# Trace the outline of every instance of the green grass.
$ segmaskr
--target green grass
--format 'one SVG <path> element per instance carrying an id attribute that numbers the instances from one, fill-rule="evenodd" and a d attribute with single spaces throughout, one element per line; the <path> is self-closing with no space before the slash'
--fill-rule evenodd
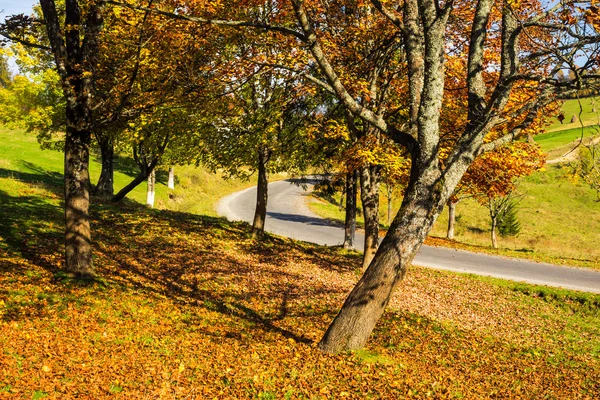
<path id="1" fill-rule="evenodd" d="M 576 99 L 565 100 L 561 108 L 565 118 L 562 125 L 557 118 L 552 118 L 549 125 L 546 130 L 549 132 L 558 131 L 562 131 L 575 128 L 578 128 L 582 126 L 597 125 L 600 123 L 600 98 L 589 97 L 578 100 Z M 573 116 L 577 116 L 577 121 L 572 123 L 570 121 Z"/>
<path id="2" fill-rule="evenodd" d="M 500 247 L 520 253 L 525 258 L 549 257 L 547 261 L 578 265 L 600 266 L 600 204 L 596 200 L 595 193 L 585 185 L 573 183 L 565 176 L 566 171 L 559 166 L 552 166 L 525 179 L 519 184 L 519 192 L 526 195 L 518 207 L 518 218 L 521 224 L 521 231 L 516 237 L 500 238 Z M 457 205 L 457 219 L 455 240 L 478 246 L 490 246 L 489 231 L 489 217 L 485 208 L 470 200 L 465 200 Z M 444 237 L 447 223 L 447 213 L 445 210 L 436 223 L 431 234 L 435 236 Z"/>
<path id="3" fill-rule="evenodd" d="M 548 154 L 548 159 L 552 159 L 563 155 L 574 149 L 581 141 L 600 134 L 598 127 L 594 126 L 589 126 L 570 129 L 563 131 L 555 131 L 542 134 L 535 136 L 534 139 L 540 146 L 543 151 Z"/>
<path id="4" fill-rule="evenodd" d="M 239 179 L 224 179 L 203 169 L 192 166 L 175 166 L 176 184 L 174 192 L 167 188 L 167 172 L 163 169 L 158 169 L 155 202 L 155 208 L 187 212 L 204 215 L 216 216 L 215 205 L 220 198 L 226 195 L 251 186 L 255 184 L 255 180 L 243 181 Z M 21 181 L 47 186 L 52 185 L 56 188 L 62 186 L 63 154 L 52 150 L 41 150 L 34 134 L 0 127 L 0 140 L 3 144 L 0 148 L 0 177 L 11 177 Z M 132 161 L 124 157 L 117 157 L 115 161 L 114 187 L 116 192 L 130 182 L 138 171 Z M 127 195 L 127 199 L 146 204 L 146 184 L 142 183 Z M 92 184 L 97 182 L 101 169 L 99 154 L 92 154 L 90 162 L 90 175 Z"/>

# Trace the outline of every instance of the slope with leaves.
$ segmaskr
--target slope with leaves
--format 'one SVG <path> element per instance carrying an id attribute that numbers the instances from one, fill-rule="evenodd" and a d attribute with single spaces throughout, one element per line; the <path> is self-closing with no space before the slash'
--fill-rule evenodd
<path id="1" fill-rule="evenodd" d="M 569 305 L 584 297 L 568 291 L 567 298 L 553 303 L 506 287 L 460 275 L 413 268 L 375 331 L 367 351 L 332 356 L 319 352 L 315 345 L 346 294 L 356 282 L 359 259 L 352 254 L 276 238 L 258 242 L 250 238 L 244 225 L 176 212 L 148 210 L 134 205 L 95 205 L 91 215 L 97 231 L 95 244 L 96 266 L 103 279 L 91 284 L 73 281 L 61 273 L 61 230 L 60 187 L 51 181 L 32 183 L 0 177 L 0 233 L 0 398 L 106 398 L 116 395 L 126 398 L 333 398 L 402 398 L 519 397 L 592 398 L 600 389 L 600 326 L 597 295 L 586 300 L 589 307 L 574 313 Z"/>

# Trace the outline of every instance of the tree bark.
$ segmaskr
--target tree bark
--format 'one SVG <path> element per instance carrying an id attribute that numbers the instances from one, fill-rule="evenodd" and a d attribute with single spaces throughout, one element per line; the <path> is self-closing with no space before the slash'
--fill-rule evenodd
<path id="1" fill-rule="evenodd" d="M 114 143 L 112 137 L 108 137 L 106 138 L 102 137 L 99 139 L 97 138 L 100 147 L 101 155 L 101 173 L 97 184 L 93 192 L 94 195 L 102 197 L 109 198 L 114 195 Z"/>
<path id="2" fill-rule="evenodd" d="M 447 237 L 450 241 L 454 239 L 455 226 L 456 214 L 456 206 L 458 202 L 454 202 L 451 198 L 447 203 L 448 209 L 448 218 Z"/>
<path id="3" fill-rule="evenodd" d="M 175 187 L 175 179 L 174 168 L 172 165 L 169 169 L 168 174 L 168 179 L 167 188 L 173 190 Z"/>
<path id="4" fill-rule="evenodd" d="M 364 251 L 363 255 L 362 266 L 363 270 L 366 269 L 371 262 L 377 250 L 379 243 L 379 222 L 378 218 L 379 210 L 379 167 L 373 166 L 365 166 L 360 169 L 361 199 L 363 211 L 365 231 Z"/>
<path id="5" fill-rule="evenodd" d="M 497 223 L 497 216 L 492 216 L 491 219 L 491 239 L 493 248 L 496 249 L 498 248 L 497 237 L 496 233 Z"/>
<path id="6" fill-rule="evenodd" d="M 92 260 L 91 231 L 89 215 L 90 193 L 89 164 L 89 150 L 91 138 L 89 130 L 77 130 L 72 126 L 77 126 L 79 121 L 75 113 L 67 111 L 67 124 L 64 155 L 65 208 L 65 254 L 66 270 L 79 276 L 95 276 Z"/>
<path id="7" fill-rule="evenodd" d="M 90 192 L 89 163 L 89 153 L 93 120 L 94 70 L 97 63 L 98 45 L 98 37 L 103 23 L 100 3 L 92 3 L 87 10 L 85 20 L 79 4 L 76 0 L 66 0 L 64 11 L 64 25 L 69 28 L 62 29 L 54 0 L 40 0 L 47 35 L 54 58 L 56 70 L 60 78 L 63 92 L 66 102 L 66 127 L 64 159 L 65 207 L 65 268 L 68 272 L 81 276 L 87 277 L 95 275 L 92 261 L 91 234 L 89 214 Z"/>
<path id="8" fill-rule="evenodd" d="M 344 230 L 344 236 L 343 249 L 350 249 L 354 247 L 355 234 L 356 228 L 356 219 L 357 181 L 356 172 L 346 174 L 346 185 L 345 183 L 346 199 L 345 221 Z"/>
<path id="9" fill-rule="evenodd" d="M 407 190 L 401 207 L 370 265 L 349 295 L 339 313 L 329 327 L 319 345 L 320 350 L 331 353 L 362 348 L 365 344 L 388 303 L 394 290 L 403 277 L 407 269 L 443 207 L 444 203 L 440 190 L 434 179 L 423 179 L 424 182 L 415 185 Z"/>
<path id="10" fill-rule="evenodd" d="M 268 178 L 267 165 L 269 158 L 269 151 L 263 144 L 258 151 L 258 171 L 257 194 L 256 206 L 252 229 L 252 235 L 256 238 L 264 236 L 264 229 L 267 211 L 268 191 Z"/>
<path id="11" fill-rule="evenodd" d="M 387 186 L 387 222 L 388 228 L 391 224 L 392 202 L 393 191 L 393 188 L 389 183 L 385 186 Z"/>
<path id="12" fill-rule="evenodd" d="M 155 197 L 155 176 L 156 178 L 155 170 L 152 170 L 147 179 L 147 194 L 146 205 L 152 208 L 154 207 Z"/>
<path id="13" fill-rule="evenodd" d="M 131 182 L 124 187 L 116 194 L 111 198 L 111 201 L 116 202 L 120 201 L 130 192 L 143 182 L 148 179 L 149 174 L 144 173 L 140 172 Z"/>

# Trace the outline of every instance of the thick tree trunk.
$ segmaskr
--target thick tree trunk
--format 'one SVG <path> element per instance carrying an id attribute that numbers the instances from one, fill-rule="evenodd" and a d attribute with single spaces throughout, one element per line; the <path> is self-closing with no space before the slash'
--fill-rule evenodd
<path id="1" fill-rule="evenodd" d="M 379 208 L 379 168 L 374 166 L 366 166 L 361 168 L 360 173 L 361 195 L 361 199 L 363 210 L 365 232 L 364 251 L 363 255 L 362 268 L 366 269 L 371 262 L 377 250 L 379 243 L 379 222 L 378 218 Z"/>
<path id="2" fill-rule="evenodd" d="M 269 152 L 265 145 L 258 150 L 258 171 L 257 194 L 255 213 L 253 221 L 252 232 L 253 237 L 263 237 L 267 210 L 268 192 L 268 178 L 267 165 L 269 157 Z"/>
<path id="3" fill-rule="evenodd" d="M 114 143 L 112 138 L 102 138 L 98 140 L 100 148 L 102 165 L 101 173 L 97 184 L 94 190 L 93 194 L 97 196 L 109 198 L 114 195 Z"/>
<path id="4" fill-rule="evenodd" d="M 433 179 L 428 179 L 429 184 L 417 184 L 407 190 L 402 206 L 391 225 L 387 235 L 383 240 L 373 260 L 346 300 L 342 308 L 330 326 L 319 344 L 321 350 L 332 353 L 362 348 L 365 344 L 388 303 L 396 286 L 400 282 L 425 238 L 442 209 L 445 202 L 435 184 Z"/>
<path id="5" fill-rule="evenodd" d="M 175 179 L 174 168 L 172 165 L 169 169 L 168 174 L 168 179 L 167 188 L 173 190 L 175 187 Z"/>
<path id="6" fill-rule="evenodd" d="M 455 202 L 450 199 L 447 203 L 448 209 L 448 217 L 447 238 L 453 241 L 454 237 L 455 228 L 456 212 L 456 206 L 458 202 Z"/>
<path id="7" fill-rule="evenodd" d="M 79 121 L 71 122 L 76 116 L 68 112 L 67 117 L 68 121 L 66 133 L 64 156 L 65 208 L 65 254 L 66 270 L 79 276 L 94 276 L 94 271 L 92 261 L 91 232 L 89 215 L 90 193 L 89 162 L 90 132 L 85 130 L 77 130 L 72 126 L 77 126 Z"/>
<path id="8" fill-rule="evenodd" d="M 155 197 L 155 176 L 156 178 L 155 170 L 152 170 L 147 179 L 147 196 L 146 205 L 152 208 L 154 207 Z"/>
<path id="9" fill-rule="evenodd" d="M 350 249 L 354 247 L 354 243 L 356 227 L 356 215 L 357 185 L 356 172 L 346 174 L 345 193 L 346 191 L 346 202 L 345 219 L 344 236 L 343 249 Z"/>

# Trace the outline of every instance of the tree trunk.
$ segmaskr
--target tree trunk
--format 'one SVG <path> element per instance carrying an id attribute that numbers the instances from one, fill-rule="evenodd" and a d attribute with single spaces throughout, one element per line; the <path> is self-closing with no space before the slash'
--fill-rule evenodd
<path id="1" fill-rule="evenodd" d="M 155 195 L 155 176 L 156 178 L 155 170 L 152 170 L 147 179 L 147 196 L 146 205 L 152 208 L 154 207 Z"/>
<path id="2" fill-rule="evenodd" d="M 354 247 L 354 243 L 356 227 L 356 213 L 357 185 L 356 172 L 346 174 L 346 182 L 345 186 L 346 198 L 345 224 L 344 233 L 344 238 L 343 249 L 350 249 Z"/>
<path id="3" fill-rule="evenodd" d="M 455 225 L 456 215 L 456 206 L 458 202 L 454 202 L 451 198 L 447 203 L 449 215 L 448 213 L 448 219 L 447 238 L 451 240 L 455 239 L 454 238 Z"/>
<path id="4" fill-rule="evenodd" d="M 140 184 L 148 179 L 149 174 L 147 174 L 140 172 L 132 181 L 111 198 L 111 201 L 116 202 L 120 201 L 130 192 L 134 189 Z"/>
<path id="5" fill-rule="evenodd" d="M 169 169 L 168 174 L 168 181 L 167 188 L 173 190 L 175 187 L 175 181 L 174 168 L 172 165 Z"/>
<path id="6" fill-rule="evenodd" d="M 100 147 L 102 167 L 100 176 L 97 184 L 94 190 L 93 194 L 97 196 L 108 198 L 112 197 L 114 194 L 114 143 L 112 138 L 100 138 L 98 141 Z"/>
<path id="7" fill-rule="evenodd" d="M 387 186 L 387 222 L 388 228 L 391 224 L 392 202 L 393 191 L 393 188 L 389 183 L 385 186 Z"/>
<path id="8" fill-rule="evenodd" d="M 67 124 L 64 154 L 65 210 L 65 254 L 66 270 L 79 276 L 95 276 L 92 260 L 91 233 L 89 214 L 90 194 L 89 162 L 90 134 L 89 130 L 76 130 L 73 126 L 78 126 L 81 121 L 77 121 L 77 116 L 72 112 L 67 112 Z"/>
<path id="9" fill-rule="evenodd" d="M 362 265 L 363 270 L 366 269 L 371 262 L 377 250 L 379 243 L 379 222 L 378 218 L 379 208 L 379 169 L 375 166 L 365 166 L 360 169 L 361 199 L 363 209 L 365 232 L 364 251 Z"/>
<path id="10" fill-rule="evenodd" d="M 268 178 L 267 165 L 269 157 L 269 152 L 266 146 L 262 146 L 258 151 L 258 171 L 257 194 L 256 206 L 252 229 L 252 234 L 255 238 L 263 236 L 267 210 L 268 190 Z"/>
<path id="11" fill-rule="evenodd" d="M 492 216 L 491 219 L 491 239 L 493 248 L 496 249 L 498 248 L 497 238 L 496 234 L 497 222 L 497 216 Z"/>
<path id="12" fill-rule="evenodd" d="M 362 348 L 365 344 L 388 303 L 395 288 L 402 278 L 443 207 L 445 202 L 436 186 L 434 178 L 428 180 L 428 184 L 417 184 L 408 189 L 403 200 L 402 206 L 392 223 L 388 232 L 371 263 L 357 284 L 349 295 L 339 313 L 333 321 L 319 344 L 321 350 L 331 353 Z"/>

